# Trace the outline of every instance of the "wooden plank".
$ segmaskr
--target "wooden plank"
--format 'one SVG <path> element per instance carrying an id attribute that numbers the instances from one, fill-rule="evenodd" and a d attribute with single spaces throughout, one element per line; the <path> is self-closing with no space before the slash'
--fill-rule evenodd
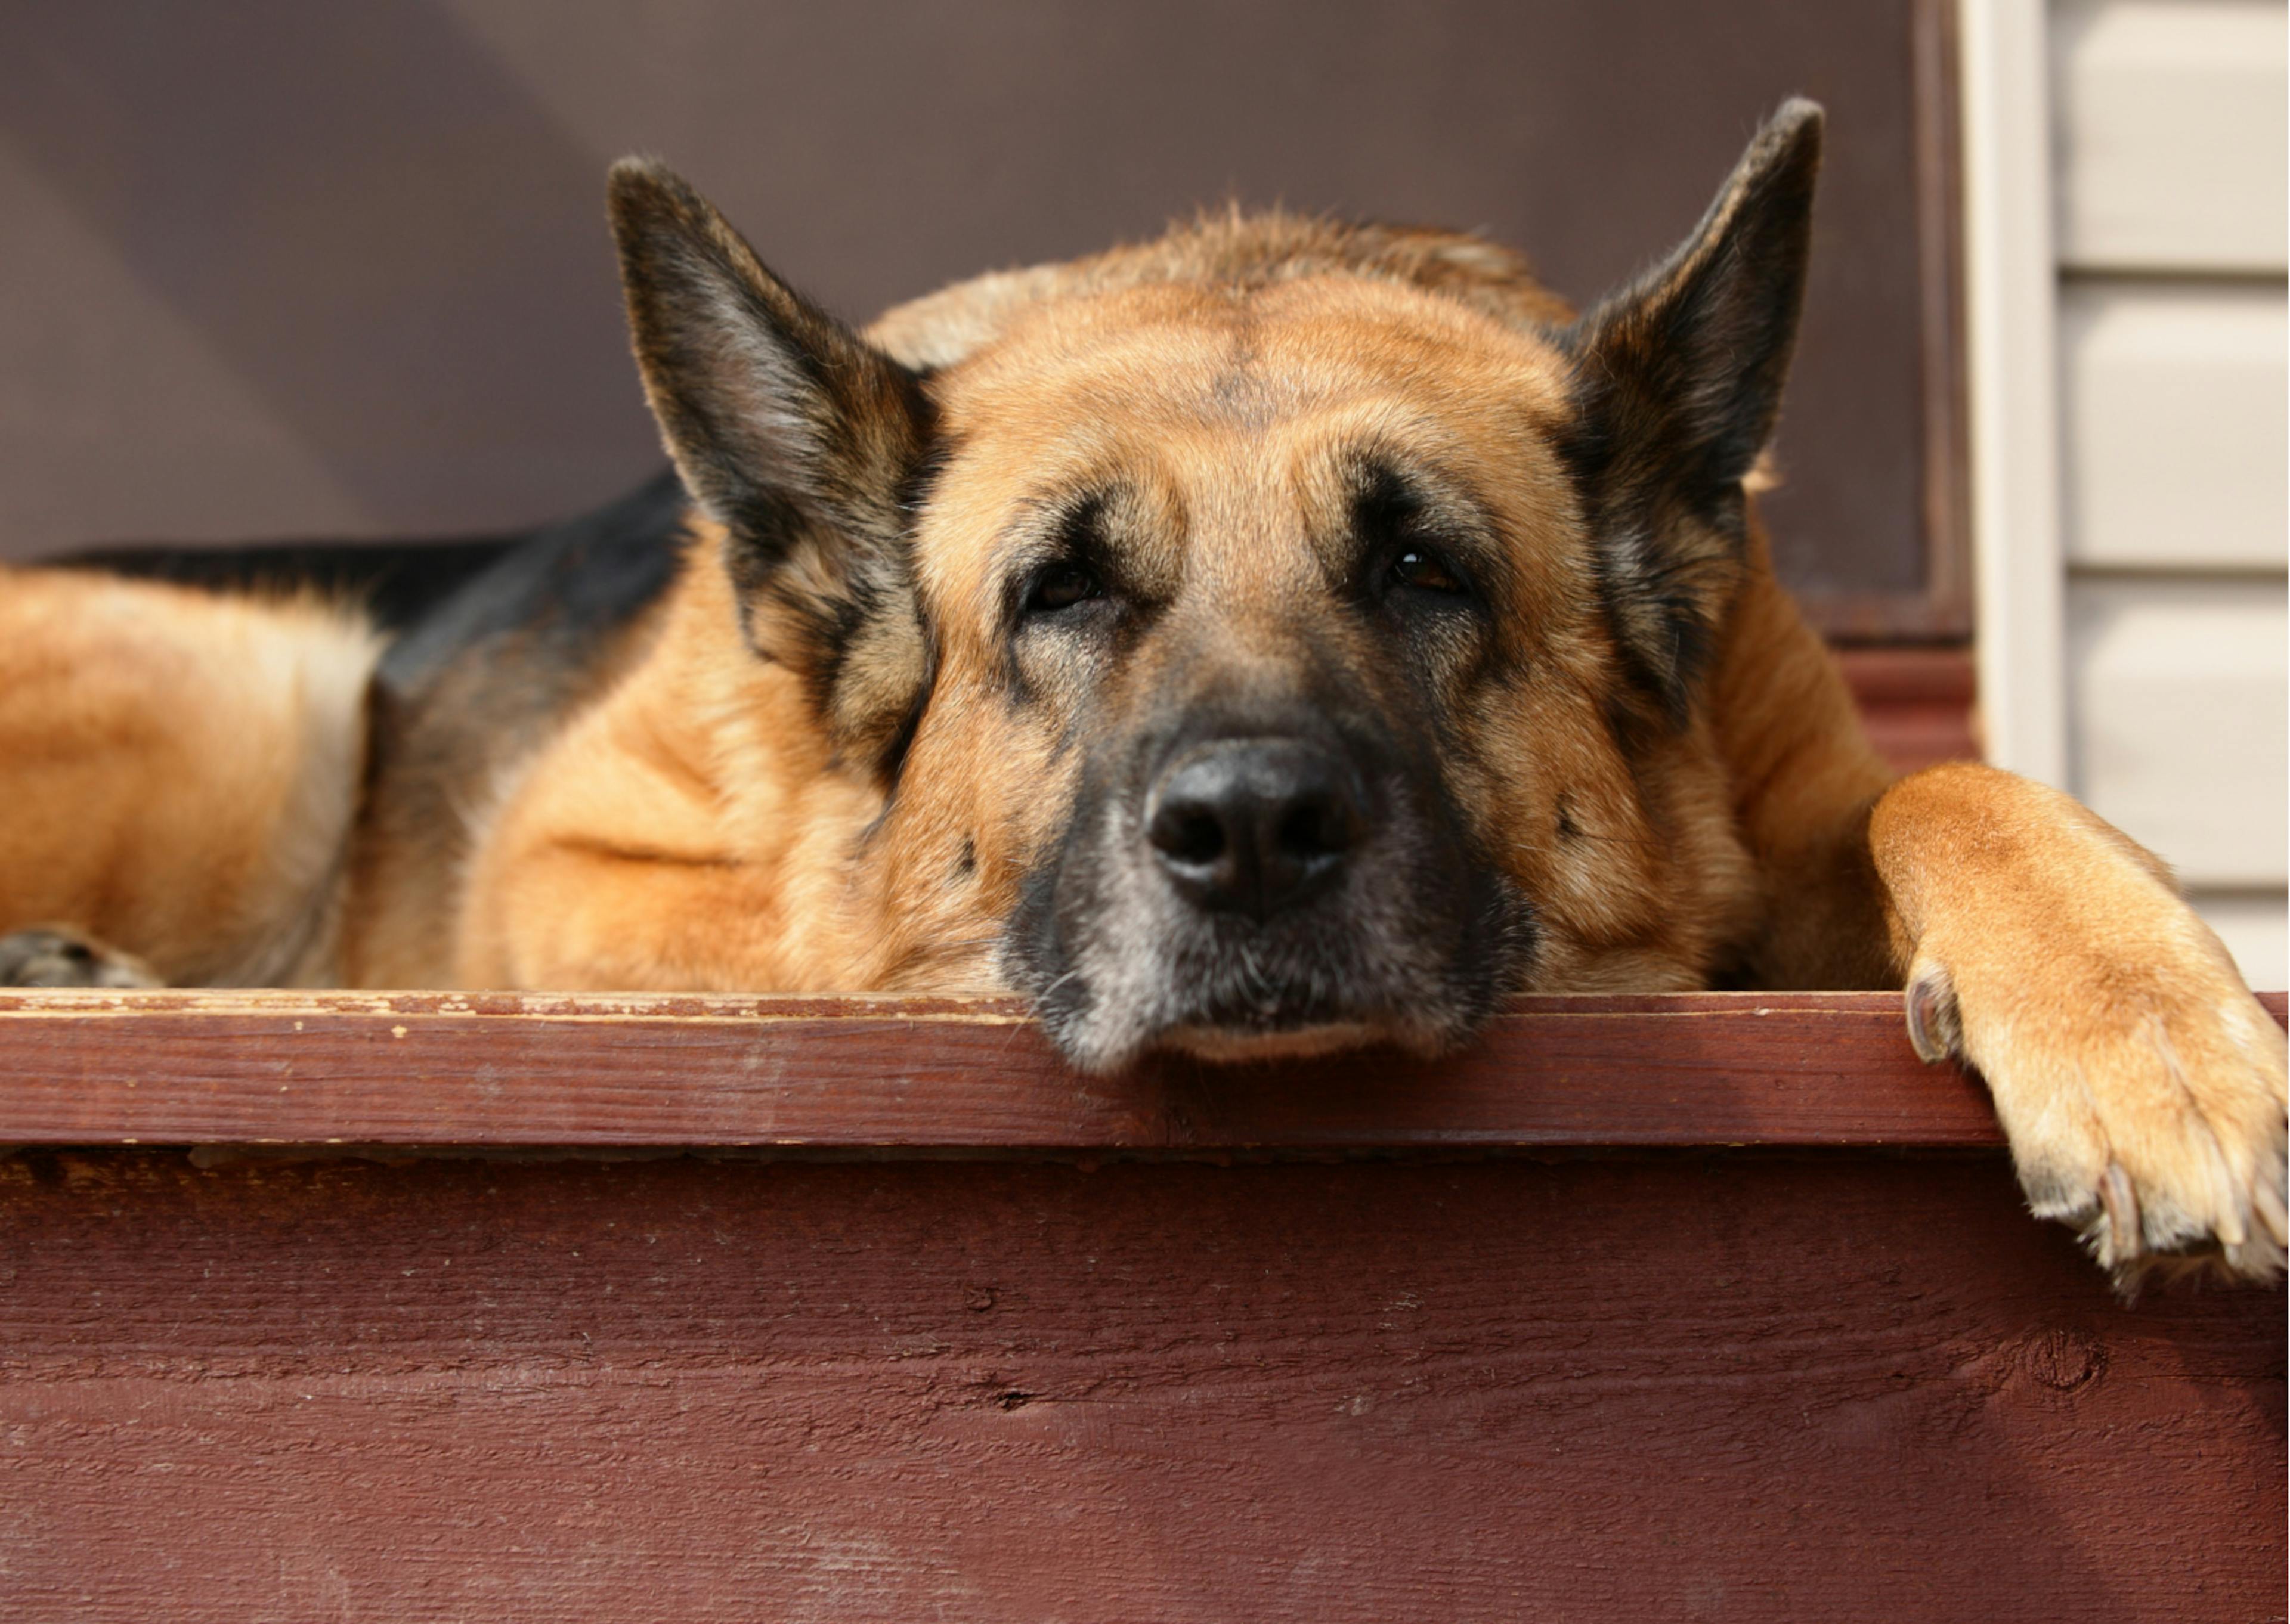
<path id="1" fill-rule="evenodd" d="M 175 993 L 0 995 L 0 1144 L 362 1144 L 410 1146 L 741 1146 L 885 1150 L 1347 1151 L 1595 1145 L 1991 1146 L 2001 1143 L 1982 1088 L 1952 1067 L 1925 1068 L 1909 1050 L 1894 993 L 1525 998 L 1466 1052 L 1433 1062 L 1380 1051 L 1282 1066 L 1217 1068 L 1164 1059 L 1119 1078 L 1084 1078 L 1068 1070 L 1018 1004 L 1006 1001 Z"/>
<path id="2" fill-rule="evenodd" d="M 2267 580 L 2081 580 L 2069 584 L 2071 786 L 2094 809 L 2162 855 L 2190 885 L 2219 887 L 2274 886 L 2289 877 L 2283 834 L 2290 820 L 2285 788 L 2290 779 L 2290 612 L 2281 579 Z"/>
<path id="3" fill-rule="evenodd" d="M 2066 553 L 2073 564 L 2150 569 L 2284 569 L 2290 534 L 2290 312 L 2280 286 L 2070 281 L 2061 299 Z"/>
<path id="4" fill-rule="evenodd" d="M 2061 262 L 2075 269 L 2231 271 L 2279 275 L 2286 266 L 2286 193 L 2289 191 L 2286 55 L 2290 55 L 2290 16 L 2279 0 L 2066 0 L 2053 10 Z"/>
<path id="5" fill-rule="evenodd" d="M 1926 1068 L 1908 1047 L 1897 994 L 1695 995 L 1525 999 L 1465 1053 L 1434 1062 L 1374 1051 L 1309 1063 L 1232 1069 L 1159 1060 L 1123 1078 L 1077 1077 L 1013 1002 L 172 992 L 0 994 L 0 1144 L 349 1143 L 416 1146 L 758 1146 L 897 1149 L 1194 1151 L 1252 1148 L 1309 1152 L 1517 1146 L 1707 1144 L 1986 1146 L 2000 1142 L 1983 1089 L 1951 1068 Z"/>
<path id="6" fill-rule="evenodd" d="M 2060 1228 L 2030 1221 L 2001 1158 L 1759 1154 L 1272 1165 L 449 1162 L 196 1164 L 181 1154 L 41 1152 L 0 1163 L 0 1615 L 29 1620 L 1439 1620 L 2262 1619 L 2281 1612 L 2285 1515 L 2282 1298 L 2264 1292 L 2162 1295 L 2125 1308 Z"/>

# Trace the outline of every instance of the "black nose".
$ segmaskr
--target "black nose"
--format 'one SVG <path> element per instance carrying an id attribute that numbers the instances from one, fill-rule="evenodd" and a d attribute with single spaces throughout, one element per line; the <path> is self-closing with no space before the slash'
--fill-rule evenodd
<path id="1" fill-rule="evenodd" d="M 1340 757 L 1299 740 L 1221 740 L 1186 753 L 1158 781 L 1149 800 L 1147 832 L 1157 860 L 1181 893 L 1204 909 L 1244 911 L 1260 921 L 1310 900 L 1339 879 L 1348 853 L 1365 834 L 1365 814 L 1353 776 Z"/>

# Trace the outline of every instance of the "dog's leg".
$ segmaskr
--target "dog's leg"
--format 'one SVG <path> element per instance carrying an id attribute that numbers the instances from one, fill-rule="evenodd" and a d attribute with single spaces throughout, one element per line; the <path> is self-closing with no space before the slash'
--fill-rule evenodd
<path id="1" fill-rule="evenodd" d="M 2033 1211 L 2078 1226 L 2095 1255 L 2128 1284 L 2168 1253 L 2207 1253 L 2236 1276 L 2269 1279 L 2281 1271 L 2286 1243 L 2286 1036 L 2246 988 L 2222 943 L 2182 900 L 2161 862 L 2069 796 L 1996 769 L 1957 763 L 1904 778 L 1878 799 L 1869 820 L 1869 852 L 1881 884 L 1894 956 L 1904 971 L 1910 1035 L 1926 1060 L 1959 1054 L 1987 1078 Z"/>
<path id="2" fill-rule="evenodd" d="M 2095 1253 L 2127 1284 L 2172 1253 L 2206 1252 L 2238 1276 L 2263 1278 L 2280 1269 L 2285 1243 L 2285 1036 L 2247 991 L 2222 946 L 2179 897 L 2160 862 L 2070 797 L 1997 770 L 1966 764 L 1934 768 L 1893 783 L 1864 740 L 1842 676 L 1772 574 L 1758 545 L 1713 693 L 1712 717 L 1736 782 L 1737 812 L 1766 889 L 1766 922 L 1741 955 L 1744 979 L 1767 988 L 1906 987 L 1910 1035 L 1927 1059 L 1959 1053 L 1986 1076 L 2033 1209 L 2082 1228 Z"/>
<path id="3" fill-rule="evenodd" d="M 0 571 L 0 929 L 25 976 L 134 976 L 177 985 L 252 984 L 324 978 L 338 867 L 360 789 L 366 687 L 376 641 L 362 620 L 316 602 L 251 600 L 74 571 Z"/>

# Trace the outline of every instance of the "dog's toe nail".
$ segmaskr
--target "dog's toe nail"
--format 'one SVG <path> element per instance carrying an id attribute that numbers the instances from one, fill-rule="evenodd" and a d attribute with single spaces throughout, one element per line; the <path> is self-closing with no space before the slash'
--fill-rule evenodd
<path id="1" fill-rule="evenodd" d="M 1905 988 L 1905 1009 L 1909 1036 L 1919 1058 L 1930 1064 L 1960 1053 L 1962 1038 L 1959 1015 L 1952 983 L 1945 968 L 1929 964 L 1914 973 Z"/>
<path id="2" fill-rule="evenodd" d="M 2137 1195 L 2130 1179 L 2119 1164 L 2110 1162 L 2099 1182 L 2098 1191 L 2109 1228 L 2108 1245 L 2113 1262 L 2123 1263 L 2137 1258 L 2142 1251 L 2141 1218 Z"/>

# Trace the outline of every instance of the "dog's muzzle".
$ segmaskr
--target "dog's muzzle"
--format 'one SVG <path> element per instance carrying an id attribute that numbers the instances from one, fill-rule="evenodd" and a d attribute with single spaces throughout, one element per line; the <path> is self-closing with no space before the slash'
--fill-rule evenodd
<path id="1" fill-rule="evenodd" d="M 1301 725 L 1197 727 L 1178 740 L 1107 751 L 1085 772 L 1069 827 L 1027 887 L 1006 938 L 1005 965 L 1013 983 L 1032 994 L 1048 1032 L 1074 1062 L 1091 1070 L 1117 1069 L 1151 1048 L 1174 1048 L 1214 1060 L 1259 1059 L 1388 1041 L 1426 1051 L 1451 1045 L 1471 1029 L 1517 979 L 1531 912 L 1466 840 L 1433 769 L 1391 740 L 1353 736 L 1316 716 Z"/>

